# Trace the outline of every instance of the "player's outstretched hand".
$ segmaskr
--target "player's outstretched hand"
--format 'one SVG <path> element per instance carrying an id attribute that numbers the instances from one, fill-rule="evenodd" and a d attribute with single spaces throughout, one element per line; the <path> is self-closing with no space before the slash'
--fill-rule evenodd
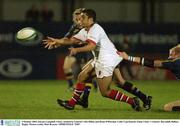
<path id="1" fill-rule="evenodd" d="M 59 39 L 56 39 L 51 37 L 47 37 L 47 38 L 43 40 L 43 44 L 45 45 L 45 48 L 50 49 L 56 48 L 60 46 L 62 44 L 59 43 Z"/>
<path id="2" fill-rule="evenodd" d="M 126 60 L 128 60 L 128 54 L 125 52 L 119 52 L 118 50 L 117 54 L 121 57 Z"/>

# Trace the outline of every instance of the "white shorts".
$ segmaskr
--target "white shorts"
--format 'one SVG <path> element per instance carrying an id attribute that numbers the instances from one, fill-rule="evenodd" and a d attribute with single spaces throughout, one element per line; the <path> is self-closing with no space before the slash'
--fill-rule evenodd
<path id="1" fill-rule="evenodd" d="M 97 60 L 96 59 L 95 66 L 95 70 L 97 78 L 99 78 L 108 77 L 113 75 L 113 72 L 115 68 L 122 60 L 122 58 L 120 57 L 118 58 L 114 58 L 116 59 L 111 60 L 111 62 L 107 63 L 109 62 L 101 62 Z"/>

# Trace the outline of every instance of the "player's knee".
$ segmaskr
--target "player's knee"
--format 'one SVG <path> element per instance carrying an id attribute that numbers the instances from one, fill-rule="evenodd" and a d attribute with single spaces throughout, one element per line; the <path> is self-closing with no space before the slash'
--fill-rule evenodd
<path id="1" fill-rule="evenodd" d="M 72 71 L 72 68 L 68 66 L 64 67 L 63 68 L 64 72 L 67 72 Z"/>
<path id="2" fill-rule="evenodd" d="M 116 83 L 118 87 L 122 87 L 124 85 L 125 81 L 115 81 L 115 83 Z"/>
<path id="3" fill-rule="evenodd" d="M 78 80 L 82 82 L 83 81 L 87 80 L 88 76 L 87 72 L 81 72 L 78 76 Z"/>
<path id="4" fill-rule="evenodd" d="M 83 74 L 79 74 L 78 77 L 78 81 L 80 82 L 84 82 L 86 80 L 86 76 Z"/>
<path id="5" fill-rule="evenodd" d="M 104 97 L 108 97 L 108 92 L 106 91 L 102 91 L 100 90 L 102 96 Z"/>
<path id="6" fill-rule="evenodd" d="M 64 73 L 67 74 L 69 73 L 73 73 L 71 68 L 69 69 L 64 69 Z"/>
<path id="7" fill-rule="evenodd" d="M 107 97 L 106 93 L 102 93 L 100 94 L 104 97 Z"/>
<path id="8" fill-rule="evenodd" d="M 82 76 L 83 77 L 81 73 L 79 73 L 78 78 L 78 80 L 81 80 Z"/>

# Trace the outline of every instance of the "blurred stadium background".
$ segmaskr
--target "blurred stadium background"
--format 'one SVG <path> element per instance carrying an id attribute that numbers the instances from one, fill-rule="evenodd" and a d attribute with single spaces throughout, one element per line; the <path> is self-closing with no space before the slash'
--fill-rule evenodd
<path id="1" fill-rule="evenodd" d="M 65 55 L 68 53 L 68 49 L 63 47 L 57 49 L 51 50 L 44 49 L 40 40 L 38 44 L 27 45 L 25 44 L 20 44 L 15 41 L 15 35 L 18 30 L 24 27 L 33 27 L 42 33 L 44 37 L 46 36 L 59 37 L 63 37 L 70 27 L 72 18 L 72 12 L 77 8 L 82 7 L 94 9 L 97 13 L 97 20 L 104 28 L 118 49 L 128 51 L 130 54 L 140 56 L 146 56 L 151 58 L 166 59 L 168 56 L 168 50 L 179 43 L 180 35 L 180 0 L 1 0 L 0 9 L 0 79 L 5 81 L 0 81 L 0 86 L 1 94 L 0 99 L 4 99 L 2 103 L 0 108 L 3 114 L 0 118 L 15 118 L 16 112 L 14 116 L 9 116 L 4 113 L 12 113 L 8 107 L 13 107 L 13 104 L 19 105 L 19 102 L 16 104 L 16 100 L 8 105 L 6 103 L 6 96 L 2 94 L 8 94 L 14 91 L 25 93 L 21 89 L 13 87 L 9 92 L 10 87 L 9 86 L 14 83 L 18 86 L 18 82 L 21 82 L 21 86 L 31 83 L 33 88 L 33 83 L 41 83 L 42 88 L 44 87 L 43 83 L 49 84 L 58 83 L 60 89 L 60 85 L 67 85 L 64 81 L 64 74 L 62 67 Z M 122 65 L 123 76 L 128 80 L 133 80 L 136 82 L 141 83 L 141 79 L 145 85 L 141 85 L 143 89 L 148 89 L 149 93 L 157 96 L 159 91 L 154 87 L 160 83 L 160 85 L 156 87 L 161 88 L 165 82 L 165 86 L 170 85 L 171 91 L 179 92 L 178 90 L 179 86 L 173 75 L 169 71 L 156 69 L 152 69 L 138 66 L 134 64 L 129 64 L 129 69 L 124 65 Z M 49 10 L 52 10 L 51 20 L 43 21 L 39 16 L 39 20 L 31 20 L 27 19 L 26 14 L 33 4 L 35 5 L 40 12 L 45 4 Z M 163 104 L 169 101 L 178 99 L 179 97 L 174 94 L 171 96 L 169 91 L 169 97 L 156 105 L 156 111 L 154 115 L 162 108 Z M 180 118 L 176 115 L 174 116 L 165 114 L 165 117 L 161 116 L 158 118 L 164 118 L 175 117 Z M 32 114 L 25 116 L 17 116 L 20 118 L 33 118 Z M 51 116 L 46 116 L 49 118 L 61 118 L 59 114 L 57 117 Z M 34 116 L 38 118 L 46 118 L 42 116 Z M 150 114 L 147 118 L 154 118 Z M 57 97 L 58 92 L 53 95 Z M 40 80 L 35 82 L 30 80 Z M 42 95 L 42 100 L 46 97 Z M 143 113 L 139 118 L 143 118 Z M 59 90 L 65 90 L 63 87 Z M 93 111 L 98 110 L 96 107 Z M 79 118 L 77 117 L 68 117 L 71 118 Z M 34 94 L 31 98 L 35 98 Z M 111 117 L 103 117 L 107 119 Z M 126 117 L 118 117 L 122 119 Z M 49 81 L 44 81 L 42 80 L 51 80 Z M 135 114 L 134 117 L 129 118 L 136 118 Z M 29 80 L 29 82 L 23 80 Z M 151 92 L 156 92 L 155 94 Z M 34 101 L 29 101 L 30 103 Z"/>
<path id="2" fill-rule="evenodd" d="M 129 52 L 133 55 L 141 55 L 158 58 L 167 58 L 168 54 L 168 50 L 179 42 L 180 20 L 179 12 L 180 2 L 177 0 L 113 0 L 112 1 L 106 0 L 31 0 L 2 0 L 0 8 L 0 41 L 1 45 L 0 62 L 1 60 L 0 69 L 0 78 L 3 79 L 64 79 L 62 68 L 64 54 L 67 54 L 67 49 L 61 48 L 50 51 L 44 49 L 41 44 L 25 46 L 15 42 L 14 35 L 20 29 L 29 26 L 34 28 L 43 33 L 44 36 L 63 37 L 68 30 L 71 24 L 72 12 L 75 8 L 83 7 L 95 9 L 97 11 L 98 21 L 105 29 L 119 50 L 125 50 Z M 124 75 L 129 79 L 143 79 L 147 80 L 158 79 L 156 80 L 175 79 L 169 72 L 160 70 L 154 70 L 131 65 L 129 70 L 124 70 Z M 30 9 L 33 4 L 40 12 L 45 4 L 49 10 L 52 10 L 53 14 L 52 20 L 48 21 L 43 21 L 39 16 L 39 20 L 28 20 L 26 17 L 26 12 Z"/>

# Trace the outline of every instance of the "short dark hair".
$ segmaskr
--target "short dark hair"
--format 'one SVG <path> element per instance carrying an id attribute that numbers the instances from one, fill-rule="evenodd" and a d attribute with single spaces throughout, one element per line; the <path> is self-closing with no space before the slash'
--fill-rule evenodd
<path id="1" fill-rule="evenodd" d="M 93 18 L 93 21 L 96 22 L 96 12 L 92 9 L 86 9 L 82 10 L 82 13 L 85 13 L 89 18 Z"/>

